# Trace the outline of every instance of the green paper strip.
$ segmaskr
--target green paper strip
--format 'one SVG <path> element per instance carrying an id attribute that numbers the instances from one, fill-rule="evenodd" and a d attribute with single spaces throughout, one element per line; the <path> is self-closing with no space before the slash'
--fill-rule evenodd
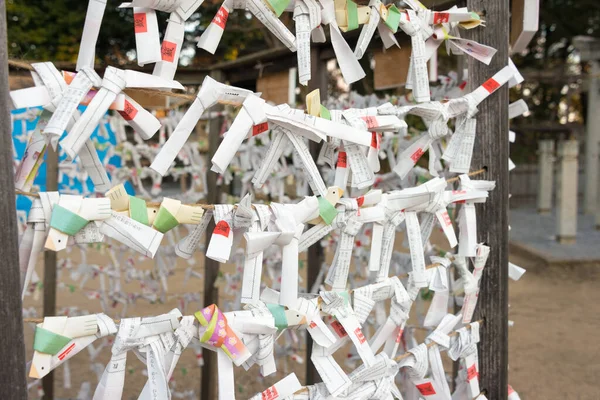
<path id="1" fill-rule="evenodd" d="M 57 204 L 53 207 L 50 224 L 51 227 L 72 237 L 90 222 L 73 212 Z"/>
<path id="2" fill-rule="evenodd" d="M 57 354 L 60 350 L 66 346 L 71 340 L 70 338 L 57 334 L 45 329 L 38 326 L 35 331 L 34 342 L 33 349 L 42 353 L 53 355 Z"/>
<path id="3" fill-rule="evenodd" d="M 337 214 L 337 210 L 328 200 L 321 196 L 318 197 L 319 209 L 319 214 L 326 224 L 329 225 L 332 223 Z"/>
<path id="4" fill-rule="evenodd" d="M 266 304 L 269 310 L 273 316 L 275 320 L 275 325 L 279 331 L 288 327 L 288 323 L 287 318 L 285 314 L 285 310 L 283 306 L 274 304 Z"/>
<path id="5" fill-rule="evenodd" d="M 280 17 L 287 7 L 290 1 L 291 0 L 267 0 L 268 3 L 277 16 L 278 17 Z"/>
<path id="6" fill-rule="evenodd" d="M 393 33 L 396 33 L 398 29 L 400 20 L 401 18 L 401 14 L 397 7 L 393 5 L 388 8 L 388 15 L 386 20 L 385 21 L 386 26 L 388 26 Z"/>
<path id="7" fill-rule="evenodd" d="M 149 222 L 148 218 L 146 202 L 142 199 L 138 198 L 134 196 L 129 196 L 130 201 L 129 205 L 130 217 L 136 221 L 148 226 L 149 226 Z"/>
<path id="8" fill-rule="evenodd" d="M 356 3 L 350 0 L 347 0 L 346 6 L 347 8 L 347 31 L 350 31 L 358 28 L 359 27 L 358 18 L 358 7 Z"/>
<path id="9" fill-rule="evenodd" d="M 327 108 L 322 105 L 321 106 L 320 113 L 320 117 L 329 120 L 331 120 L 331 116 L 329 111 Z"/>
<path id="10" fill-rule="evenodd" d="M 156 229 L 162 233 L 165 233 L 170 230 L 177 226 L 179 223 L 175 217 L 165 208 L 161 206 L 160 207 L 153 225 L 155 229 Z"/>

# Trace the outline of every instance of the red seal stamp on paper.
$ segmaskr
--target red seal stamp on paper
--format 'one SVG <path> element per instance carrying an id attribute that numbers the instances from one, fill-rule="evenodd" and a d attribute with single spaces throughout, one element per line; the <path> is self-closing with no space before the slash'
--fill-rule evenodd
<path id="1" fill-rule="evenodd" d="M 134 119 L 138 112 L 138 111 L 129 101 L 125 99 L 124 104 L 124 108 L 122 111 L 118 111 L 121 116 L 127 121 L 130 121 Z"/>
<path id="2" fill-rule="evenodd" d="M 135 33 L 145 33 L 148 31 L 147 27 L 147 23 L 146 14 L 144 13 L 134 13 L 134 29 Z"/>
<path id="3" fill-rule="evenodd" d="M 224 29 L 227 21 L 229 12 L 224 7 L 220 7 L 220 8 L 217 13 L 213 19 L 211 23 L 212 23 L 218 26 L 222 29 Z"/>
<path id="4" fill-rule="evenodd" d="M 366 123 L 368 131 L 369 129 L 375 128 L 379 126 L 378 123 L 377 118 L 374 116 L 363 116 L 365 117 L 361 117 Z"/>
<path id="5" fill-rule="evenodd" d="M 163 40 L 161 50 L 161 57 L 163 61 L 172 62 L 174 61 L 177 47 L 176 43 L 165 40 Z"/>
<path id="6" fill-rule="evenodd" d="M 476 365 L 474 364 L 467 368 L 467 380 L 470 381 L 478 377 L 478 373 L 476 369 Z"/>
<path id="7" fill-rule="evenodd" d="M 437 24 L 448 23 L 449 21 L 450 14 L 445 12 L 438 12 L 434 13 L 434 24 Z"/>
<path id="8" fill-rule="evenodd" d="M 230 225 L 224 220 L 222 220 L 217 223 L 213 232 L 213 234 L 216 234 L 228 237 L 230 232 Z"/>
<path id="9" fill-rule="evenodd" d="M 482 86 L 490 93 L 494 92 L 496 90 L 500 87 L 499 83 L 492 78 L 491 78 L 484 82 Z"/>
<path id="10" fill-rule="evenodd" d="M 255 136 L 264 132 L 268 130 L 269 128 L 269 126 L 267 122 L 264 122 L 253 126 L 252 131 L 252 136 Z"/>
<path id="11" fill-rule="evenodd" d="M 264 391 L 262 393 L 262 400 L 275 400 L 279 398 L 278 392 L 275 386 L 271 386 Z"/>
<path id="12" fill-rule="evenodd" d="M 339 168 L 347 168 L 347 156 L 346 152 L 344 152 L 340 151 L 338 155 L 337 166 Z"/>
<path id="13" fill-rule="evenodd" d="M 415 386 L 423 396 L 428 396 L 436 394 L 436 392 L 431 383 L 432 382 L 426 382 Z"/>
<path id="14" fill-rule="evenodd" d="M 331 324 L 332 327 L 335 331 L 339 338 L 340 337 L 341 338 L 347 336 L 347 333 L 342 325 L 339 321 L 333 321 Z"/>
<path id="15" fill-rule="evenodd" d="M 410 157 L 415 164 L 420 158 L 421 158 L 424 153 L 423 149 L 419 148 L 410 156 Z"/>
<path id="16" fill-rule="evenodd" d="M 360 343 L 361 344 L 362 344 L 367 341 L 366 340 L 366 339 L 360 328 L 356 328 L 354 332 L 358 339 Z"/>

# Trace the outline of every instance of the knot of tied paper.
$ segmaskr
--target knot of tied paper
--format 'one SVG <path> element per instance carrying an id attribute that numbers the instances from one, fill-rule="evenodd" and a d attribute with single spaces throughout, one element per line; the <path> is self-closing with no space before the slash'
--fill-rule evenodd
<path id="1" fill-rule="evenodd" d="M 360 24 L 368 23 L 371 10 L 366 6 L 358 6 L 353 0 L 334 0 L 336 22 L 341 30 L 345 32 L 353 30 L 358 28 Z"/>
<path id="2" fill-rule="evenodd" d="M 33 349 L 42 353 L 53 355 L 57 353 L 68 343 L 73 339 L 50 331 L 38 326 L 35 330 Z"/>
<path id="3" fill-rule="evenodd" d="M 50 222 L 50 230 L 44 247 L 49 250 L 58 251 L 66 248 L 68 238 L 74 236 L 87 226 L 90 221 L 102 221 L 110 218 L 111 213 L 110 200 L 106 198 L 84 198 L 80 196 L 64 195 L 59 195 L 58 204 L 53 204 Z M 97 229 L 94 225 L 90 229 Z"/>
<path id="4" fill-rule="evenodd" d="M 112 319 L 103 314 L 92 314 L 87 316 L 73 317 L 45 317 L 43 323 L 36 325 L 33 347 L 34 353 L 29 376 L 35 378 L 41 378 L 85 348 L 97 339 L 115 333 L 117 329 Z"/>
<path id="5" fill-rule="evenodd" d="M 223 350 L 234 363 L 239 366 L 248 359 L 251 355 L 247 348 L 229 325 L 227 319 L 217 306 L 213 304 L 199 311 L 194 314 L 196 318 L 205 329 L 203 333 L 201 331 L 200 342 Z"/>

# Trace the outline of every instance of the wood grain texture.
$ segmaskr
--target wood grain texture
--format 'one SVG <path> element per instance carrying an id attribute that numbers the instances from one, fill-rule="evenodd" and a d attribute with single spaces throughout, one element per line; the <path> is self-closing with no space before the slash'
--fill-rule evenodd
<path id="1" fill-rule="evenodd" d="M 508 87 L 505 85 L 480 104 L 477 116 L 477 133 L 471 169 L 478 169 L 485 166 L 489 170 L 481 179 L 496 180 L 496 187 L 491 193 L 485 204 L 477 206 L 478 240 L 491 247 L 490 256 L 483 274 L 475 319 L 485 319 L 481 332 L 481 341 L 479 347 L 480 386 L 490 400 L 507 399 L 508 335 L 508 197 L 509 193 L 508 164 L 509 147 L 508 134 Z M 509 13 L 509 0 L 467 0 L 468 10 L 483 11 L 487 27 L 470 30 L 468 38 L 492 47 L 498 50 L 489 67 L 468 56 L 469 75 L 468 80 L 471 90 L 479 86 L 508 63 L 508 49 L 510 20 Z"/>
<path id="2" fill-rule="evenodd" d="M 57 253 L 53 251 L 47 250 L 44 253 L 44 269 L 43 292 L 43 316 L 52 316 L 56 315 L 56 306 L 57 296 L 56 292 L 57 286 Z M 45 162 L 46 168 L 46 191 L 58 191 L 58 153 L 51 148 L 47 149 Z M 42 385 L 44 393 L 43 400 L 54 400 L 54 370 L 42 379 Z"/>
<path id="3" fill-rule="evenodd" d="M 0 256 L 2 263 L 2 269 L 0 281 L 0 329 L 0 359 L 2 363 L 0 370 L 0 388 L 5 388 L 1 397 L 5 399 L 27 399 L 26 374 L 25 370 L 26 364 L 23 329 L 18 247 L 18 234 L 16 217 L 13 173 L 11 122 L 9 111 L 9 97 L 7 53 L 7 31 L 5 1 L 0 1 L 0 114 L 0 171 L 4 172 L 0 176 L 0 221 L 2 221 Z"/>
<path id="4" fill-rule="evenodd" d="M 202 369 L 200 400 L 212 400 L 217 399 L 217 353 L 204 348 L 203 353 L 204 365 Z M 204 261 L 204 301 L 203 306 L 207 306 L 213 304 L 218 304 L 219 300 L 218 290 L 214 285 L 218 276 L 220 263 L 205 256 Z M 223 122 L 223 117 L 218 117 L 210 120 L 209 125 L 209 148 L 207 159 L 211 160 L 215 153 L 221 141 L 220 133 Z M 212 171 L 207 171 L 207 193 L 206 202 L 210 204 L 220 203 L 220 188 L 217 184 L 218 174 Z M 214 220 L 211 219 L 206 231 L 205 240 L 205 249 L 208 249 L 209 244 L 212 232 L 215 227 Z M 211 72 L 210 76 L 219 82 L 225 82 L 225 75 L 219 70 Z M 223 111 L 223 105 L 215 105 L 210 111 Z"/>
<path id="5" fill-rule="evenodd" d="M 321 101 L 327 100 L 328 84 L 327 61 L 322 59 L 320 53 L 320 48 L 314 46 L 311 50 L 311 79 L 308 85 L 309 92 L 319 88 L 320 91 Z M 309 247 L 307 257 L 307 291 L 309 291 L 316 280 L 325 257 L 323 248 L 318 240 L 318 242 Z M 307 359 L 305 384 L 309 385 L 322 381 L 310 359 L 313 341 L 311 336 L 307 334 L 306 359 Z M 313 160 L 317 161 L 318 156 L 322 143 L 317 143 L 310 140 L 309 147 Z"/>

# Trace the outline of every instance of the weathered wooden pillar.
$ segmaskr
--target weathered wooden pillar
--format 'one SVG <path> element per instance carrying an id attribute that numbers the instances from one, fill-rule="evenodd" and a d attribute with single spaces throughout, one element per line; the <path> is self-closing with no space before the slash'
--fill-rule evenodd
<path id="1" fill-rule="evenodd" d="M 203 349 L 203 355 L 204 365 L 202 369 L 200 398 L 203 400 L 213 400 L 217 398 L 217 353 L 207 349 Z M 218 276 L 220 264 L 217 261 L 210 259 L 204 255 L 204 307 L 214 303 L 218 303 L 219 298 L 218 291 L 214 284 Z M 223 116 L 210 119 L 209 125 L 209 148 L 207 159 L 210 162 L 221 141 L 220 134 L 223 122 Z M 218 174 L 209 170 L 207 173 L 207 189 L 206 204 L 212 204 L 219 203 L 220 199 L 220 189 L 217 185 Z M 225 76 L 221 70 L 211 71 L 210 76 L 219 82 L 224 82 Z M 211 233 L 214 229 L 215 225 L 212 219 L 207 228 L 206 243 L 207 250 L 211 237 Z M 223 105 L 215 105 L 210 111 L 223 111 Z"/>
<path id="2" fill-rule="evenodd" d="M 508 210 L 509 190 L 508 167 L 509 147 L 508 88 L 505 84 L 489 98 L 478 106 L 477 123 L 477 133 L 472 163 L 472 170 L 487 167 L 487 173 L 480 178 L 496 181 L 496 186 L 485 203 L 477 207 L 478 241 L 483 242 L 491 247 L 491 253 L 482 277 L 476 319 L 484 318 L 481 333 L 481 341 L 479 347 L 480 386 L 489 399 L 499 400 L 507 398 L 508 352 Z M 469 38 L 497 49 L 497 52 L 488 66 L 468 56 L 469 84 L 471 89 L 476 88 L 508 64 L 509 26 L 509 0 L 468 0 L 467 5 L 469 10 L 483 13 L 486 24 L 485 28 L 472 29 L 469 33 Z"/>
<path id="3" fill-rule="evenodd" d="M 27 394 L 25 349 L 23 329 L 21 293 L 18 251 L 18 236 L 13 168 L 12 142 L 8 76 L 7 31 L 5 1 L 1 1 L 0 6 L 0 100 L 0 172 L 0 219 L 2 223 L 2 229 L 0 233 L 0 259 L 3 265 L 0 283 L 0 335 L 2 339 L 0 343 L 0 359 L 2 363 L 0 370 L 0 387 L 4 389 L 1 397 L 7 399 L 27 399 Z"/>
<path id="4" fill-rule="evenodd" d="M 555 151 L 555 144 L 554 140 L 544 139 L 538 141 L 538 166 L 539 180 L 537 204 L 537 209 L 539 214 L 549 214 L 552 210 L 553 190 Z"/>
<path id="5" fill-rule="evenodd" d="M 321 101 L 325 101 L 327 98 L 328 85 L 327 64 L 326 60 L 321 59 L 320 47 L 313 46 L 311 50 L 311 79 L 308 84 L 309 92 L 316 89 L 320 89 Z M 324 251 L 319 241 L 308 248 L 307 263 L 307 292 L 311 289 L 318 276 L 321 266 L 325 259 Z M 310 358 L 312 351 L 312 337 L 306 333 L 307 342 L 306 349 L 306 385 L 310 385 L 320 381 L 320 378 Z M 313 158 L 316 163 L 320 149 L 320 144 L 310 140 L 309 146 Z"/>
<path id="6" fill-rule="evenodd" d="M 44 250 L 44 269 L 43 292 L 43 316 L 52 316 L 56 315 L 56 298 L 57 276 L 57 253 L 49 250 Z M 58 191 L 58 152 L 49 147 L 46 153 L 46 191 Z M 43 400 L 54 400 L 54 370 L 42 378 L 42 385 L 44 392 Z"/>
<path id="7" fill-rule="evenodd" d="M 558 150 L 560 185 L 557 198 L 557 241 L 563 244 L 568 244 L 575 243 L 577 228 L 577 210 L 578 206 L 577 202 L 578 186 L 578 153 L 579 141 L 572 139 L 558 141 Z"/>

